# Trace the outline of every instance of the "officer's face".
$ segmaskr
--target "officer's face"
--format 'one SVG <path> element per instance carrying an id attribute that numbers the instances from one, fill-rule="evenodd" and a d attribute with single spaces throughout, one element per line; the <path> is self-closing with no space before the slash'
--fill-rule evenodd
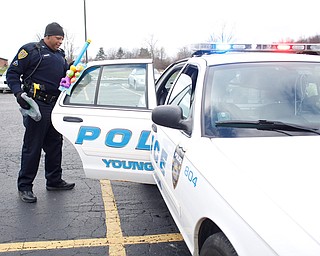
<path id="1" fill-rule="evenodd" d="M 60 36 L 48 36 L 44 39 L 46 39 L 45 42 L 49 48 L 50 48 L 55 51 L 59 49 L 63 41 L 64 37 Z"/>

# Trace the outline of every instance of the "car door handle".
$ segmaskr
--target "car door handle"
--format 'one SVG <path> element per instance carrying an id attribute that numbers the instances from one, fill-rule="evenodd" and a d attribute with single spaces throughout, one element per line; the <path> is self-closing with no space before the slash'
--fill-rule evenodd
<path id="1" fill-rule="evenodd" d="M 157 133 L 157 126 L 154 124 L 152 124 L 152 128 L 153 132 Z"/>
<path id="2" fill-rule="evenodd" d="M 73 122 L 78 123 L 83 122 L 83 119 L 78 117 L 66 116 L 64 116 L 63 119 L 63 121 L 68 122 Z"/>

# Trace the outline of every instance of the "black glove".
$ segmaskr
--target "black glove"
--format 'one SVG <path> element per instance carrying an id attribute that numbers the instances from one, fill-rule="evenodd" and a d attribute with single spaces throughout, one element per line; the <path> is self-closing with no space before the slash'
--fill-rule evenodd
<path id="1" fill-rule="evenodd" d="M 21 95 L 23 92 L 21 91 L 15 94 L 16 98 L 16 99 L 18 103 L 21 107 L 21 108 L 26 109 L 28 109 L 26 110 L 30 109 L 30 105 L 21 97 Z"/>

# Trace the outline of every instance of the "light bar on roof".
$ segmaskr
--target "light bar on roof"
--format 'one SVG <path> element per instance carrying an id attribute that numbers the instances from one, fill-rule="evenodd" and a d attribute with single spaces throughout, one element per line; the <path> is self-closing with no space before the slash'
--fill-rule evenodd
<path id="1" fill-rule="evenodd" d="M 259 44 L 257 45 L 257 49 L 260 51 L 269 51 L 282 52 L 280 51 L 289 52 L 313 52 L 320 51 L 320 44 L 300 43 L 275 43 L 273 44 Z"/>
<path id="2" fill-rule="evenodd" d="M 193 50 L 200 54 L 220 53 L 236 51 L 249 51 L 262 52 L 266 51 L 279 52 L 311 52 L 320 51 L 320 44 L 296 43 L 284 43 L 262 44 L 246 44 L 230 43 L 232 44 L 226 43 L 203 43 L 201 44 L 194 44 L 192 47 Z"/>
<path id="3" fill-rule="evenodd" d="M 203 51 L 208 50 L 219 51 L 223 51 L 230 50 L 228 51 L 236 50 L 240 50 L 251 49 L 253 45 L 249 44 L 237 44 L 219 43 L 202 43 L 200 44 L 196 44 L 192 45 L 192 49 L 195 50 L 201 50 Z"/>
<path id="4" fill-rule="evenodd" d="M 301 51 L 301 50 L 305 50 L 305 46 L 303 45 L 292 45 L 292 50 Z"/>
<path id="5" fill-rule="evenodd" d="M 308 45 L 308 48 L 306 49 L 310 49 L 312 51 L 320 51 L 320 44 L 312 44 Z"/>
<path id="6" fill-rule="evenodd" d="M 280 44 L 278 46 L 277 44 L 277 49 L 280 50 L 290 50 L 290 45 Z"/>
<path id="7" fill-rule="evenodd" d="M 216 45 L 215 49 L 218 50 L 226 51 L 232 49 L 231 45 L 229 44 L 216 44 Z"/>

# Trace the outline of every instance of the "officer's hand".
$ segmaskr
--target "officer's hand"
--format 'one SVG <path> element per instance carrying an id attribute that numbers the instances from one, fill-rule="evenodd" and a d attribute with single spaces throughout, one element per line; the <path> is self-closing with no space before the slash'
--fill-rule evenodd
<path id="1" fill-rule="evenodd" d="M 18 104 L 22 107 L 20 108 L 26 109 L 30 109 L 30 105 L 21 97 L 22 92 L 23 93 L 22 91 L 15 94 Z"/>
<path id="2" fill-rule="evenodd" d="M 68 62 L 68 66 L 69 64 L 68 69 L 70 69 L 70 67 L 74 64 L 74 60 L 69 63 Z"/>

